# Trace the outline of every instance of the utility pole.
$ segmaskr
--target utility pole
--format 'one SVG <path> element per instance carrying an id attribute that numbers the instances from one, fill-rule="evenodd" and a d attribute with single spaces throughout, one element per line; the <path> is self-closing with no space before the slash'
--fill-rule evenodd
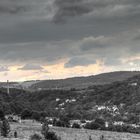
<path id="1" fill-rule="evenodd" d="M 10 92 L 9 87 L 9 80 L 7 80 L 7 94 L 9 95 Z"/>

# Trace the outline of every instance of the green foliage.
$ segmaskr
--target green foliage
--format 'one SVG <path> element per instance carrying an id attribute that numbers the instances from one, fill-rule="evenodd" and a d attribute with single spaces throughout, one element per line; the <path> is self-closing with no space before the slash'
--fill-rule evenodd
<path id="1" fill-rule="evenodd" d="M 103 127 L 105 127 L 105 121 L 103 119 L 99 118 L 98 118 L 96 119 L 95 119 L 94 123 L 98 124 Z"/>
<path id="2" fill-rule="evenodd" d="M 59 137 L 54 133 L 56 132 L 48 132 L 45 137 L 46 140 L 61 140 L 60 137 Z"/>
<path id="3" fill-rule="evenodd" d="M 42 128 L 41 132 L 44 137 L 45 138 L 46 138 L 49 131 L 49 128 L 48 123 L 49 122 L 45 121 L 42 126 Z"/>
<path id="4" fill-rule="evenodd" d="M 7 137 L 10 131 L 10 127 L 9 123 L 5 118 L 2 122 L 0 127 L 1 131 L 1 135 L 5 137 Z"/>
<path id="5" fill-rule="evenodd" d="M 43 123 L 45 124 L 42 125 L 42 131 L 41 132 L 45 139 L 46 140 L 61 140 L 59 136 L 58 138 L 57 136 L 54 132 L 50 132 L 49 129 L 47 121 Z"/>
<path id="6" fill-rule="evenodd" d="M 97 123 L 93 122 L 89 123 L 87 123 L 84 128 L 87 129 L 93 129 L 91 130 L 96 129 L 94 130 L 99 129 L 101 128 L 101 125 Z"/>
<path id="7" fill-rule="evenodd" d="M 4 120 L 5 116 L 4 112 L 2 111 L 4 110 L 0 110 L 0 120 Z"/>
<path id="8" fill-rule="evenodd" d="M 32 114 L 32 119 L 37 120 L 35 121 L 40 121 L 41 117 L 41 113 L 37 111 L 33 111 Z"/>
<path id="9" fill-rule="evenodd" d="M 23 112 L 21 114 L 21 118 L 24 119 L 31 119 L 32 115 L 32 111 L 28 109 L 27 109 L 23 110 Z"/>
<path id="10" fill-rule="evenodd" d="M 92 140 L 91 136 L 89 136 L 89 140 Z"/>
<path id="11" fill-rule="evenodd" d="M 99 129 L 104 130 L 105 128 L 105 123 L 103 119 L 98 118 L 97 120 L 96 118 L 96 120 L 89 123 L 86 123 L 85 128 L 88 129 L 96 129 L 94 130 Z"/>
<path id="12" fill-rule="evenodd" d="M 120 121 L 124 121 L 127 123 L 132 123 L 139 124 L 140 102 L 139 104 L 140 98 L 140 76 L 138 75 L 127 80 L 121 81 L 116 82 L 104 85 L 93 85 L 86 89 L 85 88 L 81 89 L 71 90 L 50 90 L 36 91 L 32 92 L 21 90 L 11 89 L 10 97 L 5 93 L 4 89 L 0 89 L 0 109 L 7 113 L 21 114 L 22 119 L 34 118 L 36 120 L 41 120 L 43 123 L 45 116 L 51 117 L 55 117 L 60 118 L 60 121 L 56 121 L 54 124 L 58 126 L 62 126 L 69 127 L 69 119 L 89 120 L 93 120 L 102 116 L 105 120 Z M 118 116 L 112 112 L 105 110 L 100 110 L 102 111 L 97 110 L 96 105 L 102 106 L 111 106 L 115 105 L 119 108 Z M 99 121 L 95 121 L 92 126 L 92 129 L 103 129 L 104 125 L 104 121 L 103 123 Z M 68 100 L 75 99 L 75 102 L 66 102 L 67 98 Z M 137 82 L 137 86 L 132 86 L 131 82 L 134 83 Z M 89 126 L 92 124 L 87 124 L 87 128 Z M 57 98 L 60 101 L 56 101 Z M 121 107 L 121 104 L 125 105 Z"/>
<path id="13" fill-rule="evenodd" d="M 38 134 L 34 134 L 30 136 L 30 140 L 42 140 L 42 137 Z"/>
<path id="14" fill-rule="evenodd" d="M 80 127 L 81 126 L 77 123 L 74 123 L 72 126 L 72 128 L 76 128 L 79 129 Z"/>

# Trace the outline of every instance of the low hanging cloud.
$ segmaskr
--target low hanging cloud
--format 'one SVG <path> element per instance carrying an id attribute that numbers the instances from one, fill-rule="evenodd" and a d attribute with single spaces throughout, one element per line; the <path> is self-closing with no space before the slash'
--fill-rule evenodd
<path id="1" fill-rule="evenodd" d="M 81 57 L 74 57 L 70 59 L 67 63 L 65 63 L 64 67 L 66 68 L 70 68 L 78 66 L 87 66 L 91 64 L 96 64 L 96 60 L 92 59 L 82 56 L 83 57 L 79 56 Z"/>
<path id="2" fill-rule="evenodd" d="M 86 51 L 94 49 L 103 49 L 107 48 L 112 44 L 114 39 L 112 38 L 114 37 L 108 37 L 100 36 L 96 37 L 90 36 L 92 37 L 87 37 L 82 40 L 81 47 L 80 45 L 81 50 Z"/>
<path id="3" fill-rule="evenodd" d="M 9 68 L 6 66 L 0 66 L 0 72 L 5 72 L 9 71 Z"/>
<path id="4" fill-rule="evenodd" d="M 22 67 L 17 70 L 43 70 L 43 67 L 37 64 L 27 64 Z"/>

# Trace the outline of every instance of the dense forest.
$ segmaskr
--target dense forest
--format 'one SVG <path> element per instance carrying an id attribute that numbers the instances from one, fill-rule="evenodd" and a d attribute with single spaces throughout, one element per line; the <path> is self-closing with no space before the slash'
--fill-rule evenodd
<path id="1" fill-rule="evenodd" d="M 140 75 L 138 75 L 123 81 L 117 82 L 113 82 L 112 84 L 98 85 L 94 85 L 82 90 L 73 88 L 69 90 L 45 90 L 33 92 L 22 90 L 14 89 L 10 89 L 10 94 L 6 94 L 6 89 L 2 88 L 0 90 L 0 107 L 7 115 L 12 113 L 17 114 L 21 114 L 25 110 L 40 112 L 44 112 L 48 116 L 53 116 L 58 117 L 62 114 L 66 114 L 69 118 L 74 119 L 86 119 L 93 120 L 94 118 L 101 117 L 108 120 L 127 121 L 125 122 L 137 123 L 139 122 L 140 104 Z M 116 107 L 117 111 L 116 112 L 112 109 Z M 103 107 L 100 109 L 98 108 Z"/>

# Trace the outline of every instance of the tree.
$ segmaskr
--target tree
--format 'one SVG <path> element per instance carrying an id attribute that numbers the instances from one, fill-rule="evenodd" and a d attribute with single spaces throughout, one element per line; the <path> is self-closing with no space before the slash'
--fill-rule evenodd
<path id="1" fill-rule="evenodd" d="M 35 121 L 40 121 L 41 117 L 41 113 L 36 111 L 33 111 L 32 115 L 32 119 L 37 120 Z"/>
<path id="2" fill-rule="evenodd" d="M 103 119 L 99 118 L 98 118 L 96 119 L 95 120 L 95 124 L 99 124 L 101 127 L 102 128 L 106 127 L 105 126 L 105 121 Z"/>
<path id="3" fill-rule="evenodd" d="M 42 126 L 42 128 L 41 132 L 45 139 L 47 138 L 47 136 L 49 129 L 48 122 L 46 120 Z"/>
<path id="4" fill-rule="evenodd" d="M 2 111 L 4 110 L 0 110 L 0 120 L 4 120 L 5 116 L 4 112 Z"/>
<path id="5" fill-rule="evenodd" d="M 101 128 L 101 125 L 97 123 L 93 122 L 89 123 L 86 123 L 85 128 L 88 129 L 93 129 L 91 130 L 96 129 L 94 130 L 99 129 Z"/>
<path id="6" fill-rule="evenodd" d="M 1 124 L 1 135 L 5 137 L 7 137 L 10 131 L 10 127 L 9 122 L 5 119 L 4 119 Z"/>
<path id="7" fill-rule="evenodd" d="M 30 140 L 42 140 L 42 137 L 38 134 L 34 134 L 30 136 Z"/>
<path id="8" fill-rule="evenodd" d="M 45 139 L 46 140 L 61 140 L 61 139 L 57 137 L 57 135 L 53 132 L 49 132 L 48 122 L 47 121 L 43 123 L 45 124 L 42 125 L 42 131 L 41 132 Z"/>
<path id="9" fill-rule="evenodd" d="M 74 123 L 72 126 L 72 128 L 75 128 L 80 129 L 80 125 L 78 123 Z"/>
<path id="10" fill-rule="evenodd" d="M 23 110 L 23 112 L 21 114 L 21 118 L 24 119 L 31 119 L 32 115 L 32 111 L 31 111 L 27 109 Z"/>

